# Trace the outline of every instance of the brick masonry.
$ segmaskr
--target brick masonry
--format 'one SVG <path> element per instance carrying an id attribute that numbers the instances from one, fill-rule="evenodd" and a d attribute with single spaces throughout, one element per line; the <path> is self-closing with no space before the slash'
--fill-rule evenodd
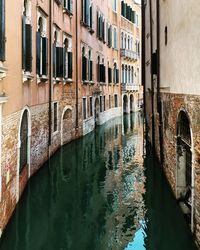
<path id="1" fill-rule="evenodd" d="M 199 111 L 200 101 L 200 97 L 193 95 L 176 94 L 166 93 L 162 93 L 161 98 L 163 102 L 163 120 L 164 156 L 164 170 L 175 196 L 176 194 L 176 168 L 177 164 L 176 145 L 176 128 L 178 115 L 181 110 L 184 110 L 188 116 L 190 121 L 191 132 L 192 140 L 192 163 L 194 171 L 194 232 L 198 242 L 200 245 L 200 115 Z M 156 145 L 159 146 L 158 142 L 159 138 L 158 133 L 158 120 L 156 115 L 155 124 L 156 122 L 155 131 L 155 135 Z M 159 154 L 159 147 L 156 147 L 158 156 Z"/>

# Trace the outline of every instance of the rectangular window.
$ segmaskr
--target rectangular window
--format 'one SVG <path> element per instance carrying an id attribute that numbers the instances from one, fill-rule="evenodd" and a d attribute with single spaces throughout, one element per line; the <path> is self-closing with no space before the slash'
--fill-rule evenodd
<path id="1" fill-rule="evenodd" d="M 82 0 L 82 22 L 87 26 L 91 28 L 92 28 L 93 16 L 93 9 L 91 3 L 91 1 L 89 0 Z"/>
<path id="2" fill-rule="evenodd" d="M 118 107 L 118 98 L 117 94 L 114 95 L 115 107 Z"/>
<path id="3" fill-rule="evenodd" d="M 109 95 L 109 109 L 111 109 L 111 95 Z"/>
<path id="4" fill-rule="evenodd" d="M 22 19 L 22 70 L 23 68 L 25 72 L 31 72 L 32 70 L 32 26 L 30 24 L 26 24 L 26 16 L 23 16 Z"/>
<path id="5" fill-rule="evenodd" d="M 94 98 L 90 97 L 90 116 L 93 116 L 93 99 Z"/>
<path id="6" fill-rule="evenodd" d="M 0 0 L 0 61 L 5 61 L 5 0 Z"/>
<path id="7" fill-rule="evenodd" d="M 85 120 L 87 117 L 86 102 L 86 98 L 83 98 L 83 119 Z"/>
<path id="8" fill-rule="evenodd" d="M 58 103 L 56 102 L 54 103 L 53 104 L 53 132 L 59 131 L 58 130 Z"/>
<path id="9" fill-rule="evenodd" d="M 64 0 L 64 8 L 67 9 L 72 15 L 73 9 L 73 0 Z"/>
<path id="10" fill-rule="evenodd" d="M 82 58 L 82 81 L 86 81 L 87 79 L 87 59 L 84 55 Z"/>
<path id="11" fill-rule="evenodd" d="M 113 0 L 113 11 L 117 12 L 117 1 L 119 0 Z"/>
<path id="12" fill-rule="evenodd" d="M 106 111 L 106 96 L 104 96 L 104 111 Z"/>
<path id="13" fill-rule="evenodd" d="M 100 112 L 102 112 L 103 111 L 102 106 L 102 96 L 100 96 Z"/>

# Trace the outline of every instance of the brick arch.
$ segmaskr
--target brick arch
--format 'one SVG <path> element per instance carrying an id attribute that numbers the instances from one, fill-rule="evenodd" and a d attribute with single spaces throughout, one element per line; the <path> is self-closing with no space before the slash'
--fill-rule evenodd
<path id="1" fill-rule="evenodd" d="M 63 110 L 63 112 L 61 118 L 61 145 L 63 145 L 71 141 L 72 139 L 73 122 L 72 111 L 72 107 L 70 106 L 66 106 Z"/>

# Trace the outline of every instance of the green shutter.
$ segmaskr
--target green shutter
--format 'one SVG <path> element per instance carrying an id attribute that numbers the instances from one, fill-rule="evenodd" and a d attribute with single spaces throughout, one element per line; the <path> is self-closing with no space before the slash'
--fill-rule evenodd
<path id="1" fill-rule="evenodd" d="M 48 39 L 45 37 L 43 37 L 42 40 L 42 75 L 43 75 L 47 76 L 48 72 L 48 66 L 47 68 L 48 64 L 47 66 L 48 62 Z"/>
<path id="2" fill-rule="evenodd" d="M 22 19 L 22 69 L 25 69 L 26 53 L 26 18 L 23 14 Z"/>
<path id="3" fill-rule="evenodd" d="M 68 78 L 72 79 L 73 65 L 73 56 L 72 52 L 68 52 Z"/>
<path id="4" fill-rule="evenodd" d="M 26 37 L 25 41 L 26 41 L 25 53 L 26 57 L 25 64 L 25 71 L 31 72 L 32 70 L 32 26 L 30 24 L 26 24 Z"/>
<path id="5" fill-rule="evenodd" d="M 36 32 L 36 72 L 38 75 L 42 75 L 40 73 L 40 69 L 41 53 L 41 36 L 40 32 Z"/>

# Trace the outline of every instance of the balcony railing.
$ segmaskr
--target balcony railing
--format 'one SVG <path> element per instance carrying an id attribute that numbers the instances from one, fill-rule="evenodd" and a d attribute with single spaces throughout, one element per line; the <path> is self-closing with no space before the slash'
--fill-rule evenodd
<path id="1" fill-rule="evenodd" d="M 136 61 L 138 57 L 137 56 L 136 52 L 134 51 L 129 50 L 125 49 L 121 49 L 121 57 L 123 57 L 131 60 L 135 60 Z"/>
<path id="2" fill-rule="evenodd" d="M 139 85 L 134 85 L 122 84 L 122 91 L 139 91 Z"/>

